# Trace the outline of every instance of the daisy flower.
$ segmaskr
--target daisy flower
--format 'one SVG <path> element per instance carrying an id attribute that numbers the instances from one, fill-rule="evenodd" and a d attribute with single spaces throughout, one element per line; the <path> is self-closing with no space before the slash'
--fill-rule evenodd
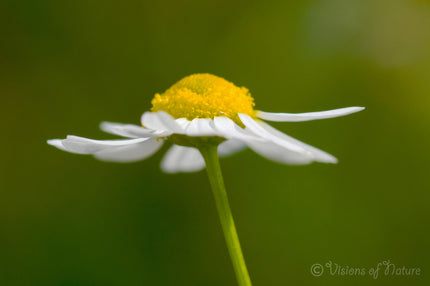
<path id="1" fill-rule="evenodd" d="M 139 161 L 147 158 L 159 150 L 165 141 L 170 141 L 173 145 L 164 157 L 161 163 L 162 170 L 168 173 L 199 171 L 205 167 L 204 160 L 198 149 L 202 141 L 213 141 L 219 143 L 218 152 L 221 157 L 230 155 L 248 147 L 258 154 L 268 159 L 281 163 L 299 165 L 314 162 L 337 163 L 337 159 L 329 154 L 280 132 L 263 121 L 290 122 L 295 122 L 331 118 L 343 116 L 363 110 L 363 107 L 350 107 L 320 112 L 298 113 L 273 113 L 254 110 L 254 102 L 247 89 L 243 87 L 239 87 L 219 77 L 208 74 L 195 74 L 182 79 L 162 94 L 156 94 L 152 102 L 153 108 L 142 115 L 141 122 L 142 126 L 107 122 L 101 123 L 100 128 L 105 132 L 128 138 L 121 140 L 96 140 L 70 135 L 65 139 L 59 139 L 49 140 L 48 143 L 62 150 L 78 154 L 90 154 L 102 161 L 123 162 L 130 162 Z"/>
<path id="2" fill-rule="evenodd" d="M 246 87 L 238 87 L 222 78 L 209 74 L 194 74 L 184 78 L 161 94 L 156 94 L 152 101 L 152 110 L 142 114 L 141 121 L 142 126 L 108 122 L 101 123 L 100 127 L 104 132 L 128 138 L 117 140 L 96 140 L 70 135 L 65 139 L 48 140 L 48 144 L 52 145 L 62 150 L 78 154 L 89 154 L 102 161 L 121 162 L 134 162 L 147 158 L 159 150 L 166 140 L 173 144 L 164 157 L 161 163 L 161 169 L 166 173 L 193 172 L 206 168 L 213 191 L 228 247 L 239 285 L 251 285 L 229 206 L 220 168 L 218 156 L 223 157 L 233 154 L 248 147 L 258 154 L 270 160 L 285 164 L 300 165 L 316 162 L 329 163 L 337 163 L 337 159 L 332 155 L 293 138 L 275 129 L 263 121 L 294 122 L 340 117 L 363 110 L 363 107 L 350 107 L 326 111 L 302 113 L 274 113 L 254 110 L 254 101 Z"/>

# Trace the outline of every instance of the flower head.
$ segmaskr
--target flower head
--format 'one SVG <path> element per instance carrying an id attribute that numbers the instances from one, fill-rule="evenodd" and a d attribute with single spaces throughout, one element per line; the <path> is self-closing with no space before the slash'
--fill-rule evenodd
<path id="1" fill-rule="evenodd" d="M 198 118 L 213 118 L 221 116 L 228 117 L 240 125 L 240 121 L 238 114 L 242 113 L 251 116 L 255 116 L 255 111 L 253 110 L 254 100 L 250 95 L 248 90 L 244 87 L 238 87 L 222 78 L 209 74 L 194 74 L 181 79 L 162 94 L 156 94 L 152 102 L 153 107 L 151 111 L 155 112 L 163 110 L 175 118 L 184 118 L 191 120 Z"/>
<path id="2" fill-rule="evenodd" d="M 56 139 L 47 142 L 64 151 L 81 154 L 91 154 L 101 160 L 119 162 L 131 162 L 145 159 L 157 151 L 165 141 L 170 141 L 173 145 L 165 156 L 161 164 L 163 170 L 170 173 L 199 171 L 204 168 L 205 163 L 197 148 L 203 144 L 219 144 L 218 149 L 220 156 L 226 156 L 248 147 L 257 153 L 271 160 L 286 164 L 307 164 L 313 162 L 336 163 L 337 159 L 329 154 L 295 139 L 275 129 L 263 121 L 294 122 L 338 117 L 361 111 L 363 107 L 350 107 L 327 111 L 294 114 L 290 113 L 272 113 L 254 110 L 254 102 L 247 88 L 238 87 L 222 78 L 208 74 L 194 74 L 181 80 L 161 94 L 156 94 L 152 102 L 152 109 L 142 115 L 141 122 L 142 126 L 127 124 L 104 122 L 100 126 L 103 131 L 128 138 L 120 140 L 95 140 L 74 136 L 68 136 L 64 140 Z"/>

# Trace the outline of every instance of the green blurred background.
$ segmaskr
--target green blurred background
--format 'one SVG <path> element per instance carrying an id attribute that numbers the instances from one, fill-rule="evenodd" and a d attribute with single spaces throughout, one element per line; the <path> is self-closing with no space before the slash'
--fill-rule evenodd
<path id="1" fill-rule="evenodd" d="M 430 172 L 430 5 L 428 1 L 411 0 L 237 1 L 218 0 L 144 1 L 27 1 L 1 0 L 0 5 L 0 92 L 1 96 L 0 235 L 0 285 L 236 285 L 234 276 L 205 172 L 167 176 L 160 171 L 159 163 L 167 147 L 148 160 L 132 164 L 101 163 L 88 156 L 78 156 L 59 151 L 46 144 L 46 140 L 72 134 L 101 139 L 113 138 L 97 129 L 102 120 L 137 124 L 142 113 L 150 108 L 150 101 L 156 92 L 162 92 L 182 77 L 197 72 L 213 73 L 250 89 L 259 109 L 274 112 L 308 112 L 356 105 L 368 107 L 364 112 L 342 118 L 309 122 L 274 124 L 280 130 L 339 157 L 339 165 L 314 164 L 309 166 L 291 167 L 269 162 L 248 150 L 222 161 L 228 191 L 249 270 L 255 285 L 430 285 L 429 176 Z M 320 277 L 311 276 L 309 268 L 315 263 L 324 264 L 330 260 L 343 266 L 371 268 L 388 259 L 397 266 L 422 268 L 422 276 L 407 277 L 333 276 L 326 273 Z"/>

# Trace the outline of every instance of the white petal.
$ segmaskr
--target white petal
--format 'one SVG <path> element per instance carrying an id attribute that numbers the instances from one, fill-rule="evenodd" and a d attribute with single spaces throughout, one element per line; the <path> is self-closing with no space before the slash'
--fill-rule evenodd
<path id="1" fill-rule="evenodd" d="M 193 172 L 201 170 L 205 167 L 204 159 L 200 153 L 196 148 L 173 145 L 168 151 L 164 157 L 161 163 L 161 167 L 163 171 L 167 173 L 188 172 Z"/>
<path id="2" fill-rule="evenodd" d="M 239 114 L 239 116 L 241 120 L 246 127 L 249 130 L 262 138 L 277 144 L 285 148 L 294 152 L 305 154 L 309 152 L 301 146 L 292 142 L 288 140 L 284 140 L 272 134 L 266 130 L 256 121 L 249 116 L 245 114 Z M 248 140 L 246 143 L 248 144 Z"/>
<path id="3" fill-rule="evenodd" d="M 279 122 L 291 122 L 308 121 L 312 120 L 321 119 L 331 118 L 343 116 L 358 112 L 364 109 L 364 107 L 349 107 L 343 108 L 333 110 L 316 112 L 300 113 L 274 113 L 259 111 L 257 113 L 257 117 L 265 120 Z"/>
<path id="4" fill-rule="evenodd" d="M 67 151 L 63 144 L 62 143 L 63 140 L 61 139 L 52 139 L 47 141 L 48 144 L 53 146 L 61 150 L 66 151 Z"/>
<path id="5" fill-rule="evenodd" d="M 64 150 L 74 153 L 81 154 L 94 154 L 100 151 L 110 148 L 116 148 L 143 142 L 151 138 L 126 139 L 120 140 L 94 140 L 76 136 L 69 135 L 66 139 L 60 141 L 64 147 Z"/>
<path id="6" fill-rule="evenodd" d="M 213 120 L 209 118 L 197 118 L 192 120 L 188 126 L 185 131 L 187 136 L 219 136 L 219 131 L 218 133 L 213 125 Z"/>
<path id="7" fill-rule="evenodd" d="M 231 155 L 244 149 L 248 146 L 247 145 L 241 141 L 236 139 L 230 139 L 221 143 L 218 147 L 218 152 L 220 157 L 225 157 Z"/>
<path id="8" fill-rule="evenodd" d="M 139 143 L 124 146 L 120 147 L 108 148 L 98 152 L 94 154 L 94 157 L 98 159 L 103 161 L 118 162 L 134 162 L 142 160 L 149 157 L 159 150 L 163 143 L 163 139 L 151 138 L 150 139 Z"/>
<path id="9" fill-rule="evenodd" d="M 155 130 L 167 131 L 171 133 L 184 134 L 184 129 L 178 124 L 172 116 L 167 113 L 163 111 L 157 112 L 146 112 L 142 115 L 141 122 L 144 127 Z"/>
<path id="10" fill-rule="evenodd" d="M 238 126 L 234 121 L 226 117 L 215 117 L 213 121 L 213 123 L 218 133 L 219 133 L 224 137 L 228 139 L 238 139 L 243 141 L 252 140 L 261 140 L 260 138 Z"/>
<path id="11" fill-rule="evenodd" d="M 168 151 L 164 157 L 161 163 L 161 167 L 163 171 L 167 173 L 190 172 L 194 172 L 199 171 L 205 168 L 205 163 L 203 158 L 199 151 L 195 148 L 191 147 L 186 147 L 177 145 L 173 145 Z M 219 145 L 218 150 L 220 157 L 225 157 L 241 150 L 247 146 L 245 144 L 237 140 L 232 139 L 224 142 Z"/>
<path id="12" fill-rule="evenodd" d="M 337 163 L 337 159 L 333 156 L 325 152 L 314 147 L 304 143 L 281 132 L 268 124 L 263 122 L 261 122 L 261 126 L 270 133 L 284 140 L 300 146 L 307 150 L 313 156 L 313 160 L 318 162 L 329 163 Z"/>
<path id="13" fill-rule="evenodd" d="M 76 136 L 69 136 L 65 139 L 61 140 L 60 139 L 48 140 L 48 144 L 52 145 L 62 150 L 79 154 L 91 154 L 100 160 L 118 162 L 131 162 L 141 160 L 151 155 L 159 149 L 163 143 L 163 140 L 154 138 L 145 138 L 116 140 L 94 140 Z"/>
<path id="14" fill-rule="evenodd" d="M 181 127 L 182 130 L 186 130 L 191 122 L 192 121 L 187 120 L 189 119 L 184 118 L 180 118 L 175 120 L 177 124 Z"/>
<path id="15" fill-rule="evenodd" d="M 247 144 L 253 151 L 262 156 L 270 160 L 284 164 L 295 165 L 302 165 L 311 163 L 313 160 L 312 156 L 306 153 L 300 153 L 292 151 L 272 142 L 248 141 Z"/>
<path id="16" fill-rule="evenodd" d="M 155 131 L 151 129 L 144 128 L 141 126 L 130 124 L 126 124 L 107 122 L 102 122 L 100 125 L 101 130 L 108 133 L 125 137 L 131 138 L 154 137 L 158 136 L 162 138 L 165 132 L 161 131 Z"/>

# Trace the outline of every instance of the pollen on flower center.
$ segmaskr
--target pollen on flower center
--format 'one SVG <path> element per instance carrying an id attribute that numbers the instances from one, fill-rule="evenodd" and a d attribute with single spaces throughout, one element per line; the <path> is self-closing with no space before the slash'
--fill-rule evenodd
<path id="1" fill-rule="evenodd" d="M 156 94 L 152 101 L 152 105 L 151 112 L 164 111 L 176 118 L 186 118 L 190 120 L 197 118 L 213 118 L 219 116 L 225 116 L 241 124 L 237 113 L 243 113 L 254 117 L 255 113 L 253 109 L 254 101 L 246 87 L 238 87 L 224 79 L 210 74 L 193 74 L 182 79 L 161 94 Z"/>

